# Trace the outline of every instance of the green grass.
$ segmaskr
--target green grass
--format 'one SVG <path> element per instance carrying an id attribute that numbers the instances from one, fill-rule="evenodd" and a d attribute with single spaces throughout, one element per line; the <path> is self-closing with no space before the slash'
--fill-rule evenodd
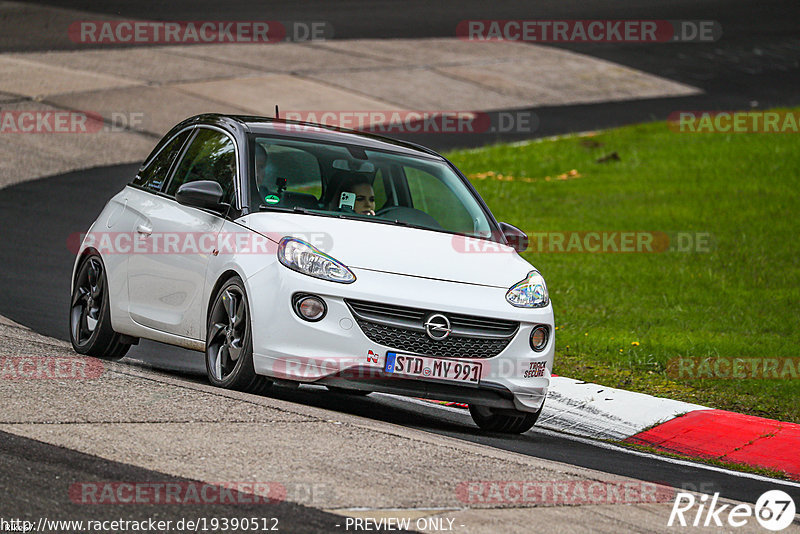
<path id="1" fill-rule="evenodd" d="M 666 375 L 667 362 L 677 357 L 797 357 L 800 342 L 800 138 L 797 134 L 683 134 L 670 131 L 664 123 L 649 123 L 581 136 L 452 152 L 447 156 L 468 176 L 498 218 L 531 233 L 577 231 L 709 232 L 714 238 L 711 252 L 613 253 L 553 253 L 527 252 L 522 255 L 541 271 L 548 283 L 558 325 L 555 372 L 570 377 L 784 421 L 800 422 L 800 379 L 733 379 L 677 380 Z M 596 162 L 613 151 L 619 155 L 619 161 Z M 579 177 L 556 178 L 572 169 L 578 170 Z M 478 178 L 489 171 L 506 176 Z"/>

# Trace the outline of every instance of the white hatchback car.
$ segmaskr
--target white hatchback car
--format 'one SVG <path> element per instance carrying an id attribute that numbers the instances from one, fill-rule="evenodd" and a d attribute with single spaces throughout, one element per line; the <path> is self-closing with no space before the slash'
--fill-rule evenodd
<path id="1" fill-rule="evenodd" d="M 70 322 L 71 342 L 78 353 L 118 359 L 141 337 L 205 352 L 208 378 L 213 385 L 258 393 L 273 384 L 315 383 L 342 392 L 366 394 L 373 391 L 468 403 L 474 421 L 485 430 L 516 433 L 530 429 L 541 411 L 548 388 L 554 352 L 553 312 L 543 277 L 516 252 L 527 247 L 527 236 L 515 227 L 497 221 L 466 178 L 447 159 L 423 147 L 376 136 L 310 124 L 245 116 L 201 115 L 180 123 L 161 140 L 130 184 L 110 200 L 83 239 L 73 271 Z"/>

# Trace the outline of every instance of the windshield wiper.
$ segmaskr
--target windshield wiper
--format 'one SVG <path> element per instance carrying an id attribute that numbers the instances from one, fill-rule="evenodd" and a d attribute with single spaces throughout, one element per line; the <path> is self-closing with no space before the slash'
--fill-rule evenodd
<path id="1" fill-rule="evenodd" d="M 259 204 L 259 211 L 290 211 L 290 208 L 278 206 L 261 204 L 260 206 Z"/>
<path id="2" fill-rule="evenodd" d="M 309 209 L 304 207 L 298 206 L 294 206 L 292 209 L 293 212 L 308 215 L 326 216 L 329 217 L 343 218 L 343 215 L 338 213 L 325 213 L 318 210 Z"/>
<path id="3" fill-rule="evenodd" d="M 431 230 L 436 231 L 437 229 L 431 227 L 407 222 L 402 220 L 396 219 L 382 219 L 379 217 L 374 220 L 389 224 L 411 228 L 427 230 Z"/>
<path id="4" fill-rule="evenodd" d="M 320 216 L 340 218 L 346 218 L 343 214 L 333 213 L 326 213 L 298 206 L 289 207 L 285 206 L 281 206 L 265 205 L 263 204 L 259 206 L 259 211 L 275 211 L 299 213 L 299 214 Z"/>

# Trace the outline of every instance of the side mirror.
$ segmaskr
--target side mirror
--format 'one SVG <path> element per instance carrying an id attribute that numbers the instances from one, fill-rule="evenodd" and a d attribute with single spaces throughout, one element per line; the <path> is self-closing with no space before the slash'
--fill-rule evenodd
<path id="1" fill-rule="evenodd" d="M 529 243 L 529 238 L 524 232 L 514 226 L 500 221 L 499 225 L 507 244 L 513 248 L 518 252 L 523 252 L 527 250 Z"/>
<path id="2" fill-rule="evenodd" d="M 202 180 L 185 183 L 178 188 L 175 197 L 178 203 L 193 207 L 204 208 L 218 210 L 224 193 L 220 184 L 214 181 L 206 180 Z"/>

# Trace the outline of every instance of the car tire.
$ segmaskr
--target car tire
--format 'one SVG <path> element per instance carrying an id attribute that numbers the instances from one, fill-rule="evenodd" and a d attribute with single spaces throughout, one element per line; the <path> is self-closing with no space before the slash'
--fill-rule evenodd
<path id="1" fill-rule="evenodd" d="M 210 383 L 215 386 L 257 394 L 263 393 L 272 384 L 263 376 L 255 373 L 253 362 L 252 332 L 248 301 L 244 285 L 239 277 L 234 276 L 224 283 L 213 300 L 208 315 L 205 357 L 207 374 Z"/>
<path id="2" fill-rule="evenodd" d="M 515 434 L 521 434 L 533 427 L 542 411 L 543 405 L 537 412 L 526 412 L 510 409 L 497 409 L 484 406 L 470 404 L 469 409 L 473 420 L 482 430 L 493 432 Z"/>
<path id="3" fill-rule="evenodd" d="M 74 350 L 80 354 L 111 360 L 122 359 L 131 345 L 122 342 L 122 336 L 112 330 L 107 279 L 103 262 L 98 254 L 89 254 L 82 260 L 77 271 L 70 303 L 70 338 Z"/>

